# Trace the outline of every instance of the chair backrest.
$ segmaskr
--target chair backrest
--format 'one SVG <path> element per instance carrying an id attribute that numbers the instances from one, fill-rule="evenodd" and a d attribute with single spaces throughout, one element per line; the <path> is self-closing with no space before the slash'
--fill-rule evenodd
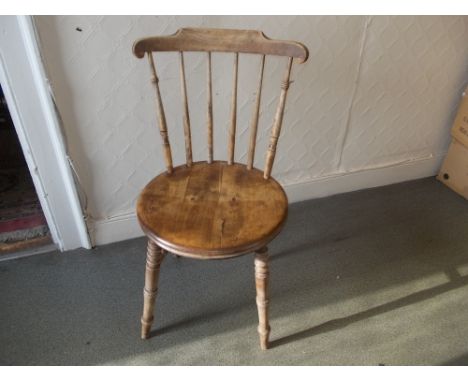
<path id="1" fill-rule="evenodd" d="M 253 167 L 257 134 L 265 59 L 265 55 L 285 56 L 289 58 L 281 84 L 281 91 L 279 101 L 273 123 L 264 169 L 264 178 L 269 179 L 275 156 L 277 144 L 281 129 L 287 93 L 289 87 L 291 70 L 294 58 L 298 59 L 299 63 L 304 63 L 308 57 L 308 50 L 304 45 L 297 42 L 276 40 L 271 40 L 259 31 L 249 30 L 184 28 L 178 30 L 174 35 L 150 37 L 138 40 L 134 43 L 133 50 L 136 57 L 143 58 L 146 52 L 148 58 L 152 75 L 152 82 L 155 88 L 157 109 L 167 171 L 171 173 L 173 169 L 171 147 L 169 141 L 166 121 L 153 52 L 167 52 L 172 51 L 179 52 L 180 62 L 180 70 L 181 92 L 183 103 L 183 121 L 185 140 L 186 162 L 187 166 L 191 166 L 193 162 L 192 154 L 191 133 L 183 51 L 207 52 L 207 127 L 208 163 L 213 162 L 213 128 L 211 52 L 234 52 L 233 82 L 227 164 L 233 164 L 236 132 L 238 67 L 239 53 L 248 53 L 261 55 L 257 93 L 250 126 L 251 130 L 248 154 L 247 167 L 250 171 Z"/>

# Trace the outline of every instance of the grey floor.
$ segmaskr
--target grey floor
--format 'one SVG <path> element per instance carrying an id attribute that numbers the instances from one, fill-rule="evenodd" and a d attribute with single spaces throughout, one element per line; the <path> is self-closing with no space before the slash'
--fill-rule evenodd
<path id="1" fill-rule="evenodd" d="M 468 203 L 432 178 L 340 195 L 291 205 L 288 222 L 283 232 L 271 245 L 271 350 L 261 352 L 258 343 L 252 255 L 224 261 L 201 261 L 168 257 L 162 267 L 153 338 L 146 341 L 139 340 L 145 248 L 145 242 L 142 238 L 99 247 L 91 251 L 77 250 L 62 254 L 54 252 L 0 263 L 0 365 L 54 364 L 203 365 L 375 365 L 468 364 Z"/>

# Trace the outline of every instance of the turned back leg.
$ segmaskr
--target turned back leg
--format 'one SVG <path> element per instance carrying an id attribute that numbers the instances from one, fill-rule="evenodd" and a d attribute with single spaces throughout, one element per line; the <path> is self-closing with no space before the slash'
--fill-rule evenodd
<path id="1" fill-rule="evenodd" d="M 267 248 L 264 248 L 256 252 L 255 261 L 256 300 L 258 311 L 259 323 L 258 330 L 260 338 L 260 345 L 262 350 L 268 349 L 270 328 L 268 314 L 269 296 L 268 285 L 269 277 L 268 260 L 269 258 Z"/>
<path id="2" fill-rule="evenodd" d="M 156 245 L 152 240 L 148 239 L 145 279 L 144 294 L 144 303 L 143 314 L 141 320 L 142 327 L 141 328 L 141 338 L 146 340 L 149 336 L 149 334 L 154 317 L 154 311 L 155 299 L 157 294 L 160 266 L 164 256 L 163 250 Z"/>

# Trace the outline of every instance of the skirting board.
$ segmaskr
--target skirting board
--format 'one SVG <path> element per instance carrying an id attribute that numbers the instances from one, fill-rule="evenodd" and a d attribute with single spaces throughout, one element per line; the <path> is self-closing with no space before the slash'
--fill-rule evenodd
<path id="1" fill-rule="evenodd" d="M 296 184 L 284 185 L 290 203 L 329 196 L 342 193 L 392 184 L 436 175 L 440 167 L 444 154 L 383 167 L 369 169 L 323 177 Z M 90 224 L 90 232 L 93 245 L 101 245 L 143 236 L 136 217 L 135 212 L 106 219 L 95 221 Z"/>

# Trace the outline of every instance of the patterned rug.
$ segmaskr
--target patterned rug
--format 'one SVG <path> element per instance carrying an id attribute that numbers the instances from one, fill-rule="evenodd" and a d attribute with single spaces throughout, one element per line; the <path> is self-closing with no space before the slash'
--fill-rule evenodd
<path id="1" fill-rule="evenodd" d="M 6 243 L 34 238 L 47 235 L 49 231 L 30 175 L 27 167 L 21 167 L 6 169 L 0 169 L 0 243 Z"/>

